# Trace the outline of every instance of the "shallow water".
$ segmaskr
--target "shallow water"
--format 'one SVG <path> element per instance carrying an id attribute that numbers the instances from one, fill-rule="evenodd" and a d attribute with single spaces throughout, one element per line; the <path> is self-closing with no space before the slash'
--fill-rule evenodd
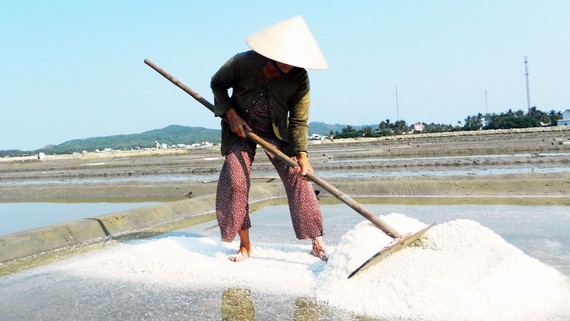
<path id="1" fill-rule="evenodd" d="M 114 182 L 112 183 L 123 182 L 156 182 L 201 181 L 216 180 L 219 176 L 219 173 L 199 175 L 194 174 L 190 175 L 146 175 L 134 177 L 131 176 L 127 177 L 99 177 L 95 178 L 53 179 L 43 179 L 23 180 L 4 182 L 0 182 L 0 185 L 12 186 L 25 185 L 58 184 L 78 184 L 101 183 Z"/>
<path id="2" fill-rule="evenodd" d="M 458 170 L 450 170 L 449 167 L 443 167 L 438 170 L 388 170 L 382 171 L 374 170 L 372 171 L 362 170 L 348 172 L 344 171 L 328 171 L 323 173 L 322 177 L 332 178 L 339 177 L 348 177 L 352 178 L 357 177 L 369 178 L 374 177 L 415 177 L 419 176 L 436 177 L 458 176 L 471 175 L 475 176 L 525 174 L 536 173 L 541 174 L 570 172 L 570 167 L 531 166 L 520 167 L 514 166 L 505 166 L 501 167 L 487 166 L 477 166 L 477 167 Z"/>
<path id="3" fill-rule="evenodd" d="M 352 178 L 357 177 L 369 178 L 378 177 L 415 177 L 419 176 L 438 177 L 472 175 L 476 176 L 499 175 L 536 173 L 541 174 L 570 172 L 570 167 L 563 166 L 531 165 L 520 166 L 516 165 L 510 166 L 484 166 L 480 165 L 475 167 L 466 166 L 461 169 L 447 167 L 431 170 L 403 169 L 374 169 L 352 170 L 348 173 L 345 169 L 341 170 L 329 170 L 318 173 L 319 177 L 326 178 L 348 177 Z M 135 177 L 82 178 L 81 179 L 39 180 L 2 182 L 0 185 L 13 186 L 23 185 L 60 184 L 78 184 L 101 183 L 134 182 L 156 182 L 215 181 L 220 177 L 218 173 L 205 175 L 151 175 Z M 257 172 L 256 175 L 263 175 L 263 172 Z M 267 173 L 272 177 L 275 173 Z"/>
<path id="4" fill-rule="evenodd" d="M 384 177 L 431 176 L 480 175 L 524 174 L 531 173 L 561 173 L 570 171 L 570 166 L 554 166 L 546 164 L 526 165 L 514 164 L 516 165 L 479 165 L 471 167 L 467 166 L 441 166 L 432 170 L 402 169 L 386 168 L 366 169 L 355 171 L 354 169 L 347 173 L 346 169 L 340 170 L 329 170 L 316 173 L 321 177 L 327 178 L 342 177 Z M 126 177 L 120 176 L 81 178 L 49 179 L 41 179 L 8 181 L 4 180 L 0 181 L 0 186 L 8 186 L 52 184 L 80 184 L 116 182 L 159 182 L 210 181 L 218 179 L 219 173 L 196 174 L 152 175 L 130 176 Z M 402 157 L 366 158 L 327 160 L 325 164 L 351 164 L 368 163 L 372 168 L 375 163 L 395 162 L 400 161 L 442 160 L 465 159 L 469 160 L 498 158 L 533 157 L 545 156 L 550 157 L 568 157 L 570 153 L 543 153 L 539 154 L 512 154 L 490 155 L 448 156 L 420 157 Z M 259 171 L 256 175 L 264 175 Z M 273 171 L 268 175 L 274 175 Z M 99 165 L 99 163 L 94 163 L 93 165 Z M 211 158 L 215 160 L 220 158 Z"/>
<path id="5" fill-rule="evenodd" d="M 404 233 L 433 222 L 441 223 L 426 234 L 427 242 L 404 250 L 353 279 L 346 280 L 348 273 L 391 240 L 344 205 L 323 206 L 330 261 L 326 264 L 309 255 L 309 243 L 295 240 L 286 206 L 268 207 L 252 215 L 254 250 L 253 257 L 236 265 L 225 258 L 237 248 L 237 243 L 221 243 L 215 223 L 210 222 L 155 238 L 110 244 L 107 248 L 29 271 L 0 278 L 0 319 L 13 320 L 218 320 L 237 316 L 242 320 L 283 320 L 354 320 L 360 316 L 391 320 L 569 320 L 570 312 L 566 307 L 570 294 L 568 279 L 570 275 L 570 207 L 464 206 L 419 206 L 375 205 L 365 206 Z"/>
<path id="6" fill-rule="evenodd" d="M 24 231 L 50 225 L 61 223 L 67 221 L 99 216 L 131 209 L 138 207 L 154 205 L 159 203 L 153 202 L 131 203 L 106 203 L 101 203 L 0 203 L 0 218 L 2 222 L 0 225 L 0 235 Z"/>
<path id="7" fill-rule="evenodd" d="M 401 160 L 403 161 L 412 160 L 437 160 L 460 159 L 483 159 L 504 158 L 527 157 L 555 157 L 570 156 L 570 153 L 542 153 L 538 154 L 504 154 L 482 155 L 474 155 L 452 156 L 442 156 L 420 157 L 390 157 L 388 156 L 384 158 L 366 158 L 356 159 L 334 160 L 328 161 L 328 163 L 360 162 L 389 162 Z"/>

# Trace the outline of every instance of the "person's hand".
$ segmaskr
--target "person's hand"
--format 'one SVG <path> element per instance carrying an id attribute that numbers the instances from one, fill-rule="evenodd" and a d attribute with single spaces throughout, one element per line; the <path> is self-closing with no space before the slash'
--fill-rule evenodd
<path id="1" fill-rule="evenodd" d="M 297 162 L 298 166 L 296 167 L 298 175 L 299 175 L 304 178 L 304 177 L 307 173 L 311 173 L 311 175 L 314 171 L 309 161 L 308 154 L 305 152 L 300 152 L 295 158 Z"/>
<path id="2" fill-rule="evenodd" d="M 245 130 L 251 131 L 251 128 L 249 126 L 241 116 L 232 108 L 227 111 L 225 115 L 229 122 L 232 132 L 233 132 L 240 137 L 245 138 L 246 138 L 246 134 Z"/>

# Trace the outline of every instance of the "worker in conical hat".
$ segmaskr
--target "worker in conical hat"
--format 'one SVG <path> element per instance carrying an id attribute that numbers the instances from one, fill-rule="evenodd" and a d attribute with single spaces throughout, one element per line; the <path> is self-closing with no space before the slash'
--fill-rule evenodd
<path id="1" fill-rule="evenodd" d="M 323 260 L 328 259 L 322 238 L 323 234 L 322 214 L 311 183 L 303 176 L 313 172 L 307 151 L 310 96 L 309 78 L 306 69 L 322 70 L 327 68 L 327 64 L 313 36 L 302 17 L 296 16 L 273 25 L 247 37 L 246 43 L 252 50 L 240 53 L 228 60 L 212 77 L 211 86 L 215 100 L 215 115 L 226 118 L 228 122 L 222 121 L 222 137 L 221 152 L 225 159 L 217 186 L 216 213 L 223 241 L 230 242 L 238 235 L 240 239 L 240 248 L 235 255 L 230 256 L 231 261 L 241 261 L 252 255 L 252 247 L 249 236 L 251 226 L 248 203 L 250 184 L 251 167 L 256 151 L 256 144 L 246 138 L 246 131 L 251 131 L 294 159 L 299 166 L 292 168 L 272 155 L 267 154 L 284 184 L 295 234 L 298 239 L 310 239 L 312 243 L 312 254 Z"/>

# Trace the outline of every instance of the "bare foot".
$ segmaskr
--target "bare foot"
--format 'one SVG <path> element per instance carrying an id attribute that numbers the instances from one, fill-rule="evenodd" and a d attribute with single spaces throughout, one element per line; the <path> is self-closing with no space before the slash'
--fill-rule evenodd
<path id="1" fill-rule="evenodd" d="M 235 254 L 229 256 L 228 259 L 233 262 L 240 262 L 245 260 L 250 257 L 251 250 L 249 250 L 243 247 L 240 247 L 240 250 Z"/>
<path id="2" fill-rule="evenodd" d="M 322 239 L 322 237 L 317 237 L 312 239 L 312 252 L 311 254 L 319 258 L 324 261 L 328 261 L 328 257 L 325 249 L 324 248 L 324 243 Z"/>

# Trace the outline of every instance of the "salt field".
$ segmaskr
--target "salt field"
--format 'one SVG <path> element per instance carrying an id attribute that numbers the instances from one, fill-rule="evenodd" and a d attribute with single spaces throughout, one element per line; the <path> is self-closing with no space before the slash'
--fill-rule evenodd
<path id="1" fill-rule="evenodd" d="M 570 316 L 570 249 L 570 207 L 483 206 L 479 205 L 436 206 L 371 205 L 366 207 L 379 215 L 401 233 L 412 232 L 434 222 L 438 223 L 420 244 L 405 249 L 349 280 L 348 274 L 392 240 L 344 205 L 323 206 L 328 247 L 330 259 L 325 263 L 309 255 L 310 242 L 295 240 L 286 206 L 267 207 L 253 214 L 251 235 L 254 246 L 252 257 L 244 262 L 232 263 L 226 257 L 237 249 L 238 243 L 221 243 L 215 222 L 206 223 L 151 239 L 111 242 L 105 248 L 31 270 L 0 278 L 0 320 L 213 320 L 228 319 L 251 320 L 353 320 L 362 317 L 379 320 L 568 320 Z"/>
<path id="2" fill-rule="evenodd" d="M 496 154 L 482 154 L 455 156 L 417 156 L 401 157 L 383 153 L 381 157 L 376 156 L 377 151 L 347 146 L 353 152 L 344 154 L 345 150 L 321 150 L 314 161 L 320 176 L 327 178 L 346 177 L 414 177 L 421 176 L 436 177 L 462 175 L 490 176 L 494 175 L 535 173 L 541 174 L 570 172 L 569 162 L 570 153 L 559 152 Z M 52 169 L 48 170 L 40 165 L 27 164 L 30 169 L 4 172 L 0 180 L 0 186 L 5 188 L 30 185 L 70 185 L 112 183 L 157 182 L 196 182 L 217 180 L 222 158 L 191 155 L 184 155 L 182 159 L 169 160 L 178 166 L 165 169 L 165 160 L 143 162 L 140 168 L 135 166 L 127 171 L 123 166 L 127 159 L 90 163 L 85 160 L 76 160 L 80 164 L 57 171 Z M 256 175 L 275 176 L 273 168 L 266 159 L 261 158 L 256 164 Z M 187 166 L 191 161 L 201 161 L 197 168 Z M 360 153 L 372 153 L 372 157 L 365 157 Z M 217 149 L 211 156 L 217 155 Z"/>
<path id="3" fill-rule="evenodd" d="M 344 170 L 332 170 L 322 173 L 321 177 L 325 178 L 348 177 L 352 178 L 397 177 L 435 177 L 458 176 L 462 175 L 485 176 L 512 174 L 530 174 L 565 173 L 570 172 L 570 167 L 562 166 L 534 165 L 532 166 L 524 165 L 526 166 L 489 166 L 469 167 L 462 169 L 451 169 L 446 167 L 438 169 L 428 170 L 411 169 L 383 170 L 376 169 L 360 170 L 348 173 Z M 136 177 L 89 178 L 73 179 L 21 181 L 14 181 L 6 183 L 0 183 L 0 186 L 43 185 L 53 184 L 58 185 L 68 184 L 73 185 L 100 183 L 143 182 L 183 182 L 200 181 L 204 182 L 215 181 L 219 178 L 219 173 L 207 175 L 194 175 L 190 176 L 186 175 L 152 175 Z M 271 173 L 268 175 L 275 175 Z"/>

